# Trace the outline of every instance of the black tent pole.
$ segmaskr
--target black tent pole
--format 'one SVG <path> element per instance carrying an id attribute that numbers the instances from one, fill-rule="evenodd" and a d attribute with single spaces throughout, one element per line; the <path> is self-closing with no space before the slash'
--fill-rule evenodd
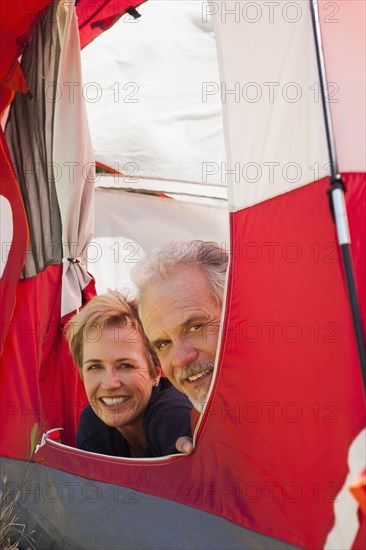
<path id="1" fill-rule="evenodd" d="M 313 27 L 320 84 L 323 110 L 326 132 L 327 142 L 331 171 L 330 181 L 331 187 L 328 192 L 331 197 L 331 202 L 332 214 L 336 225 L 338 240 L 341 251 L 349 298 L 358 352 L 361 368 L 364 386 L 365 396 L 366 394 L 366 361 L 365 344 L 363 335 L 362 324 L 351 257 L 350 244 L 351 243 L 348 224 L 348 220 L 344 196 L 345 188 L 343 180 L 338 170 L 334 141 L 334 136 L 329 105 L 320 27 L 317 0 L 309 0 Z"/>

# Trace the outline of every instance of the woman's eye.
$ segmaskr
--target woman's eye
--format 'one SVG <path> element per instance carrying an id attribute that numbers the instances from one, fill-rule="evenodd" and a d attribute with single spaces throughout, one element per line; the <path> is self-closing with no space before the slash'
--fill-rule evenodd
<path id="1" fill-rule="evenodd" d="M 89 371 L 93 371 L 97 370 L 102 369 L 102 366 L 99 364 L 93 364 L 89 366 L 88 366 L 87 370 Z"/>
<path id="2" fill-rule="evenodd" d="M 130 369 L 134 367 L 131 364 L 127 363 L 122 363 L 118 365 L 118 368 L 125 369 Z"/>

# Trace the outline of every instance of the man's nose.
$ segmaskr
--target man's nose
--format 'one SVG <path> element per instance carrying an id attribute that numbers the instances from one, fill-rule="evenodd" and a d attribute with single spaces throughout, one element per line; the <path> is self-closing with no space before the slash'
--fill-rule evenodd
<path id="1" fill-rule="evenodd" d="M 196 361 L 199 355 L 198 350 L 188 343 L 181 341 L 174 344 L 172 359 L 172 364 L 174 368 L 182 368 Z"/>
<path id="2" fill-rule="evenodd" d="M 121 386 L 121 381 L 119 376 L 115 369 L 106 369 L 103 379 L 102 384 L 103 389 L 108 389 L 108 390 L 117 388 Z"/>

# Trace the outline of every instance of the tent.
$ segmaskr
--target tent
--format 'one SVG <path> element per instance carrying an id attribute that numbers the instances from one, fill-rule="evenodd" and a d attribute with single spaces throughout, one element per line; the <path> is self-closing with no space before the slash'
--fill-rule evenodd
<path id="1" fill-rule="evenodd" d="M 67 352 L 61 331 L 64 320 L 96 291 L 83 262 L 93 231 L 93 215 L 112 210 L 118 194 L 110 185 L 94 193 L 93 153 L 81 81 L 80 49 L 118 20 L 128 9 L 134 18 L 139 2 L 77 1 L 76 18 L 73 2 L 53 3 L 46 1 L 1 3 L 1 110 L 4 119 L 1 134 L 1 229 L 2 233 L 1 294 L 2 363 L 1 368 L 1 485 L 8 499 L 17 497 L 16 515 L 33 534 L 37 548 L 361 548 L 365 530 L 362 481 L 358 481 L 365 463 L 365 395 L 343 264 L 327 196 L 334 167 L 329 155 L 334 134 L 338 170 L 344 180 L 355 282 L 363 323 L 365 318 L 365 58 L 365 5 L 357 1 L 320 2 L 314 26 L 308 2 L 202 2 L 200 18 L 194 23 L 204 31 L 212 20 L 220 72 L 219 81 L 205 82 L 205 106 L 222 104 L 226 153 L 207 159 L 206 182 L 165 173 L 156 197 L 117 191 L 127 218 L 122 237 L 138 242 L 132 223 L 181 208 L 213 218 L 206 210 L 223 211 L 218 182 L 227 182 L 227 206 L 231 255 L 215 378 L 208 403 L 195 434 L 196 449 L 192 455 L 137 460 L 102 456 L 77 450 L 73 445 L 79 414 L 87 400 Z M 211 191 L 197 193 L 213 200 L 209 207 L 201 202 L 182 204 L 174 181 L 190 196 L 195 183 L 211 183 Z M 314 30 L 320 26 L 328 85 L 321 84 Z M 107 236 L 97 216 L 98 239 L 114 237 L 111 219 Z M 159 174 L 141 173 L 143 182 L 159 181 Z M 37 452 L 30 456 L 36 426 L 39 435 Z M 207 223 L 188 232 L 207 230 Z M 165 1 L 154 4 L 163 11 Z"/>

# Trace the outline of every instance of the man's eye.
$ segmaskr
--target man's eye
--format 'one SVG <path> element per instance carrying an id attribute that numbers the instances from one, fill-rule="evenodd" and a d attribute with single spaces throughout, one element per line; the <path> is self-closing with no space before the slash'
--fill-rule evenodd
<path id="1" fill-rule="evenodd" d="M 189 328 L 189 332 L 193 332 L 198 330 L 202 328 L 203 324 L 202 323 L 198 323 L 193 325 Z"/>
<path id="2" fill-rule="evenodd" d="M 156 346 L 157 353 L 158 352 L 159 352 L 163 351 L 166 346 L 168 345 L 169 341 L 161 341 L 163 342 L 159 342 Z"/>

